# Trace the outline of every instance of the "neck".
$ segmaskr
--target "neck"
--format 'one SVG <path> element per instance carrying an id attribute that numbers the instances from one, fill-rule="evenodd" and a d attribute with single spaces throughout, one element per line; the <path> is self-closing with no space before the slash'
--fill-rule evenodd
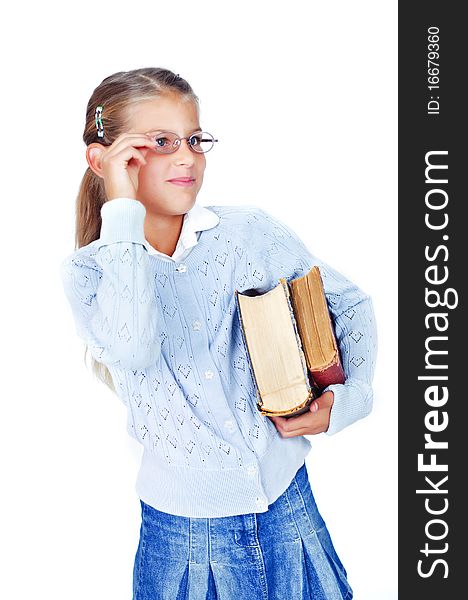
<path id="1" fill-rule="evenodd" d="M 184 214 L 180 215 L 163 215 L 147 212 L 144 224 L 144 228 L 145 238 L 153 248 L 171 257 L 176 248 L 179 239 L 183 224 Z"/>

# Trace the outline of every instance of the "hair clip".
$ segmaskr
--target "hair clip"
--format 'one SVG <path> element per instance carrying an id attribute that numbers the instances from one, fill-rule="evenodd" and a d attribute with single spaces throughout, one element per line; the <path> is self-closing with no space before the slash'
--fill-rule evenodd
<path id="1" fill-rule="evenodd" d="M 95 116 L 95 122 L 97 130 L 97 134 L 100 138 L 104 137 L 104 129 L 102 121 L 102 116 L 103 106 L 99 105 L 96 107 Z"/>

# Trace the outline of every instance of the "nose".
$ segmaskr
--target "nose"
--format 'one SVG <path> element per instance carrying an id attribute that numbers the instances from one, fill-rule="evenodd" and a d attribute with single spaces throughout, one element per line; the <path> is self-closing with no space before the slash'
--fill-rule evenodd
<path id="1" fill-rule="evenodd" d="M 191 150 L 187 140 L 183 139 L 180 143 L 179 147 L 173 155 L 176 162 L 191 165 L 194 161 L 194 152 Z"/>

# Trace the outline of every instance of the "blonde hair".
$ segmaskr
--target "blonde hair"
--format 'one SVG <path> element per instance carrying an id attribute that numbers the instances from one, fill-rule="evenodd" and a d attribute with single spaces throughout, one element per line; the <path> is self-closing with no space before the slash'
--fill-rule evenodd
<path id="1" fill-rule="evenodd" d="M 177 94 L 182 100 L 193 102 L 199 111 L 199 100 L 187 81 L 168 69 L 148 67 L 114 73 L 103 80 L 94 90 L 87 104 L 83 140 L 86 146 L 96 142 L 108 147 L 123 132 L 129 128 L 128 109 L 130 105 L 150 100 L 169 93 Z M 97 175 L 88 167 L 81 181 L 76 201 L 75 242 L 75 250 L 99 238 L 101 227 L 101 208 L 107 199 L 103 179 Z M 111 375 L 106 366 L 91 357 L 91 367 L 95 376 L 115 392 Z M 102 123 L 104 130 L 104 137 L 98 137 L 95 119 L 95 112 L 98 105 L 103 106 Z"/>

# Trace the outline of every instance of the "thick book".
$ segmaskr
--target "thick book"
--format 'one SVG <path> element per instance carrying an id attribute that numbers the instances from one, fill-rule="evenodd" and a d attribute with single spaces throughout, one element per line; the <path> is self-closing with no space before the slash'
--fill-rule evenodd
<path id="1" fill-rule="evenodd" d="M 259 294 L 253 289 L 242 293 L 235 289 L 235 294 L 242 334 L 252 375 L 256 386 L 257 406 L 262 415 L 292 417 L 308 411 L 311 403 L 329 384 L 344 383 L 345 378 L 332 320 L 328 307 L 319 268 L 314 265 L 307 274 L 288 282 L 286 278 L 280 278 L 277 286 L 265 293 Z"/>

